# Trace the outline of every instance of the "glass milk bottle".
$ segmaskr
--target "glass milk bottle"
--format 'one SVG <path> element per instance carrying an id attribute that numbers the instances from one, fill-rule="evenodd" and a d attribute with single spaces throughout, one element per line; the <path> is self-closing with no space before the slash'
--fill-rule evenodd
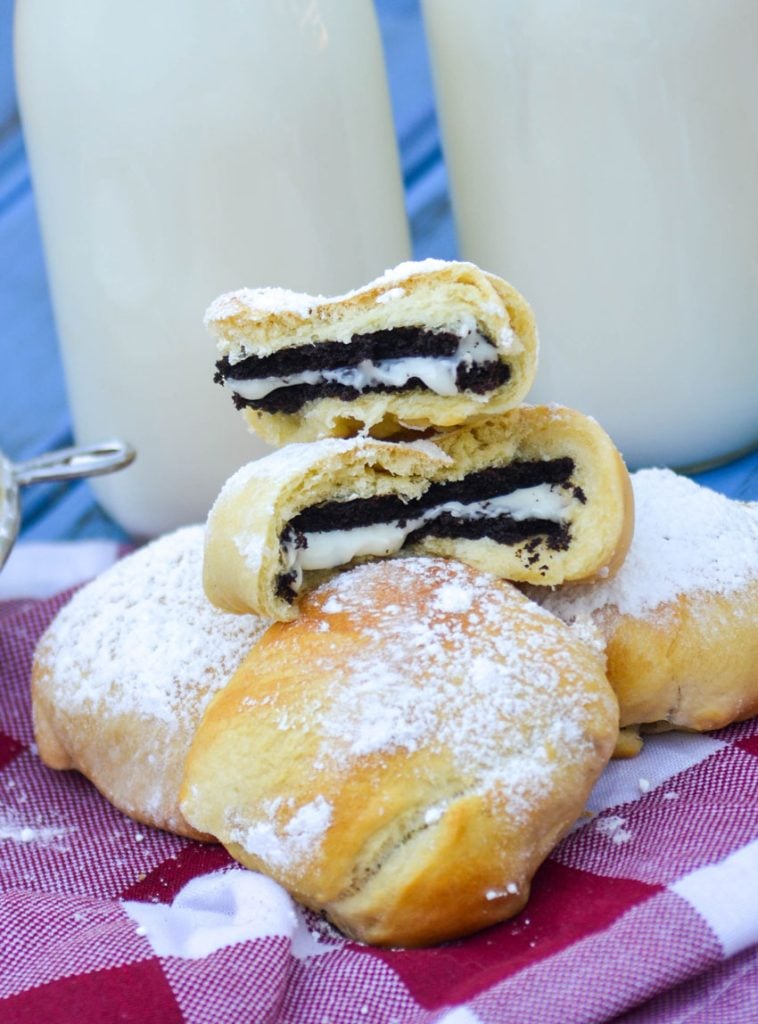
<path id="1" fill-rule="evenodd" d="M 403 192 L 378 29 L 371 0 L 130 0 L 129 4 L 97 0 L 17 0 L 16 63 L 20 103 L 77 441 L 121 435 L 135 446 L 139 456 L 131 469 L 95 485 L 101 503 L 126 529 L 139 536 L 154 535 L 185 522 L 203 520 L 224 479 L 240 465 L 270 449 L 250 434 L 226 393 L 212 383 L 216 352 L 202 324 L 205 308 L 219 293 L 241 287 L 273 285 L 332 295 L 359 285 L 410 255 Z"/>
<path id="2" fill-rule="evenodd" d="M 751 0 L 442 0 L 423 0 L 462 255 L 509 279 L 532 301 L 541 334 L 540 370 L 529 400 L 556 400 L 595 415 L 617 442 L 630 463 L 690 466 L 724 458 L 758 441 L 758 4 Z"/>

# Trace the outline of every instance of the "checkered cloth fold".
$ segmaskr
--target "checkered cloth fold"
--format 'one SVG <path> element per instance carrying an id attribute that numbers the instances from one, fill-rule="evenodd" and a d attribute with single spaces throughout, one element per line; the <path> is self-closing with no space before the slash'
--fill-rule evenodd
<path id="1" fill-rule="evenodd" d="M 236 1021 L 296 1024 L 581 1024 L 613 1020 L 627 1024 L 723 1024 L 758 1020 L 758 719 L 707 736 L 668 734 L 650 738 L 638 759 L 611 764 L 593 792 L 587 814 L 538 872 L 531 900 L 519 917 L 467 939 L 430 949 L 403 951 L 369 949 L 344 939 L 292 901 L 275 883 L 234 864 L 222 848 L 195 843 L 137 825 L 116 811 L 79 774 L 48 771 L 35 754 L 29 704 L 29 677 L 34 644 L 68 594 L 46 599 L 0 602 L 0 1019 L 6 1024 L 21 1022 L 128 1024 L 229 1024 Z"/>

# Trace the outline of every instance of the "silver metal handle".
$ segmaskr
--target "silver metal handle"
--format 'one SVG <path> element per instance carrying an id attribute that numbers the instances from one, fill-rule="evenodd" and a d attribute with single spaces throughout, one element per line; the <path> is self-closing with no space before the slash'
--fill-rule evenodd
<path id="1" fill-rule="evenodd" d="M 118 440 L 113 440 L 94 445 L 61 449 L 13 465 L 12 472 L 17 484 L 22 485 L 33 483 L 59 481 L 106 474 L 129 465 L 134 459 L 136 453 L 130 445 Z"/>
<path id="2" fill-rule="evenodd" d="M 135 458 L 135 450 L 129 445 L 116 439 L 98 444 L 63 449 L 42 455 L 20 463 L 14 464 L 0 454 L 0 570 L 3 566 L 17 537 L 20 523 L 19 486 L 32 483 L 60 481 L 105 474 L 129 465 Z"/>

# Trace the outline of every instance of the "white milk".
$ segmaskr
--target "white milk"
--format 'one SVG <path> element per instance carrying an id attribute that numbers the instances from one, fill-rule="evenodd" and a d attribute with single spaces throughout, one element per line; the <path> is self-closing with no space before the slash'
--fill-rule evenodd
<path id="1" fill-rule="evenodd" d="M 78 442 L 120 435 L 137 447 L 138 461 L 126 472 L 94 483 L 101 502 L 130 532 L 148 536 L 205 516 L 224 479 L 243 463 L 269 450 L 246 429 L 227 392 L 212 383 L 216 351 L 202 324 L 205 308 L 219 293 L 244 286 L 276 285 L 331 295 L 358 286 L 410 255 L 400 173 L 379 37 L 370 0 L 176 0 L 113 2 L 100 0 L 18 0 L 16 30 L 16 60 L 21 108 Z"/>
<path id="2" fill-rule="evenodd" d="M 758 441 L 758 2 L 749 0 L 468 0 L 425 0 L 424 6 L 462 254 L 512 281 L 533 304 L 541 336 L 540 371 L 529 400 L 560 401 L 597 416 L 633 465 L 662 463 L 680 466 L 716 460 Z"/>

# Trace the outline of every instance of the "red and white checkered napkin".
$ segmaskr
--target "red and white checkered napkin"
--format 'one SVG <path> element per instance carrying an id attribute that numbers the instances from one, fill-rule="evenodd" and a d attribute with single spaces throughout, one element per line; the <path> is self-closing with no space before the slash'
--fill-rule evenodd
<path id="1" fill-rule="evenodd" d="M 6 1024 L 26 1021 L 230 1024 L 237 1021 L 300 1024 L 432 1024 L 569 1024 L 619 1019 L 628 1024 L 683 1021 L 692 1024 L 758 1021 L 758 719 L 709 736 L 670 734 L 649 739 L 639 759 L 612 764 L 592 794 L 588 815 L 537 874 L 529 906 L 516 919 L 467 939 L 437 948 L 413 951 L 375 951 L 344 940 L 294 904 L 277 884 L 235 865 L 220 847 L 206 846 L 138 826 L 118 813 L 80 775 L 48 771 L 35 755 L 28 698 L 30 664 L 35 640 L 65 598 L 0 604 L 0 1019 Z"/>

